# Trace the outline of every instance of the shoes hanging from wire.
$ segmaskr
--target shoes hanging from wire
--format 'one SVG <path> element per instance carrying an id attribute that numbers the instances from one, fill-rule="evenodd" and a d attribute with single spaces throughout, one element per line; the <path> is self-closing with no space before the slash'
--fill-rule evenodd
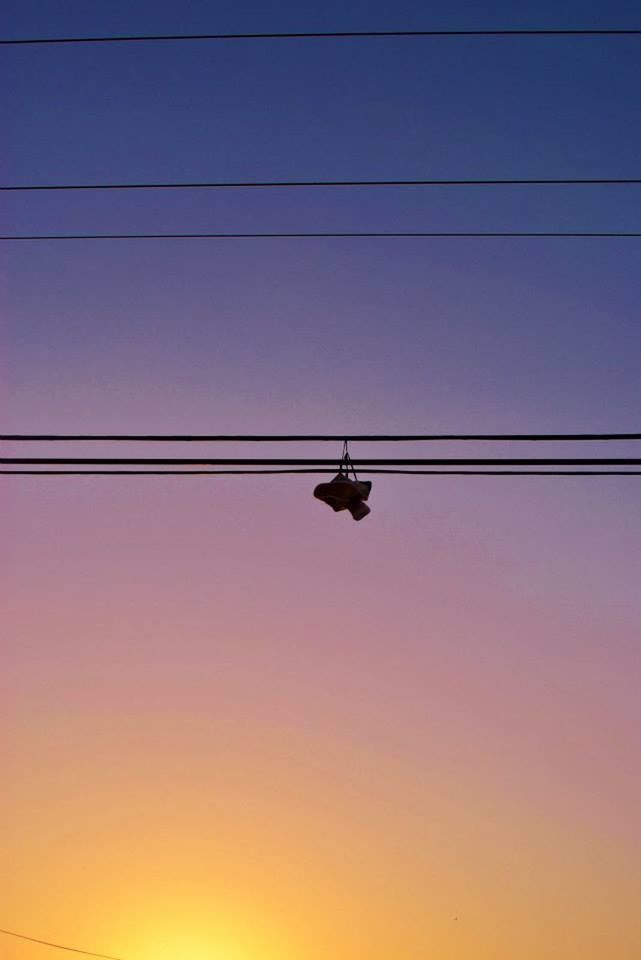
<path id="1" fill-rule="evenodd" d="M 348 442 L 344 441 L 343 450 L 337 475 L 329 482 L 318 484 L 314 490 L 314 496 L 329 506 L 336 512 L 348 510 L 354 520 L 360 521 L 371 512 L 370 508 L 367 503 L 372 487 L 371 481 L 359 481 L 348 449 Z"/>

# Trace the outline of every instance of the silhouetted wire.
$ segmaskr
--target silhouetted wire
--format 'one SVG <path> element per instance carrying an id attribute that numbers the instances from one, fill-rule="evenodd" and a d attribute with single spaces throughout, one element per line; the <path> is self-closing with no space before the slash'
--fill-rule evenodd
<path id="1" fill-rule="evenodd" d="M 334 468 L 304 468 L 252 470 L 113 470 L 0 470 L 0 475 L 33 476 L 157 476 L 229 476 L 324 474 L 335 474 L 339 468 L 337 464 Z M 422 476 L 426 475 L 445 476 L 548 476 L 552 477 L 567 476 L 641 476 L 641 470 L 512 470 L 453 470 L 387 469 L 362 467 L 358 469 L 361 474 Z"/>
<path id="2" fill-rule="evenodd" d="M 178 458 L 101 458 L 1 457 L 0 466 L 97 466 L 122 467 L 126 466 L 199 467 L 254 467 L 258 468 L 279 467 L 334 467 L 340 458 Z M 581 458 L 372 458 L 364 457 L 353 460 L 355 468 L 378 467 L 462 467 L 555 466 L 560 467 L 595 466 L 604 467 L 641 465 L 641 458 L 624 457 L 612 458 L 585 457 Z"/>
<path id="3" fill-rule="evenodd" d="M 177 34 L 102 36 L 29 38 L 1 39 L 0 45 L 26 45 L 100 43 L 121 43 L 202 41 L 264 40 L 368 39 L 409 38 L 504 37 L 620 37 L 641 35 L 641 29 L 567 29 L 543 28 L 539 29 L 461 29 L 369 31 L 277 32 Z"/>
<path id="4" fill-rule="evenodd" d="M 273 435 L 189 434 L 0 434 L 0 441 L 15 442 L 77 442 L 94 441 L 117 442 L 222 442 L 226 443 L 247 442 L 401 442 L 436 441 L 542 441 L 546 442 L 569 441 L 628 441 L 641 440 L 641 433 L 554 433 L 546 434 L 522 433 L 518 434 L 333 434 L 327 435 L 309 434 L 289 435 L 277 434 Z"/>
<path id="5" fill-rule="evenodd" d="M 382 231 L 335 231 L 333 232 L 275 232 L 227 233 L 157 233 L 119 234 L 85 234 L 47 235 L 41 234 L 0 236 L 0 241 L 91 241 L 158 240 L 229 240 L 252 239 L 256 240 L 271 239 L 356 239 L 401 238 L 408 239 L 431 238 L 593 238 L 597 239 L 618 238 L 641 238 L 641 232 L 611 231 L 607 232 L 557 231 Z"/>
<path id="6" fill-rule="evenodd" d="M 53 191 L 147 190 L 172 190 L 290 188 L 378 187 L 435 186 L 528 186 L 567 185 L 641 185 L 641 178 L 532 178 L 514 179 L 496 178 L 492 179 L 404 179 L 264 181 L 168 182 L 163 183 L 129 182 L 120 183 L 0 185 L 1 192 Z"/>
<path id="7" fill-rule="evenodd" d="M 25 935 L 4 929 L 0 929 L 0 934 L 10 936 L 25 941 L 49 947 L 90 957 L 99 958 L 99 960 L 121 960 L 119 958 L 55 943 Z"/>

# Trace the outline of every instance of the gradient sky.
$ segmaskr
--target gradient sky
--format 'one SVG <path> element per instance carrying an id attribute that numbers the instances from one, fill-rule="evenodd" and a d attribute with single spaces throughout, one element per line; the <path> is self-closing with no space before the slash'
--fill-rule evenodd
<path id="1" fill-rule="evenodd" d="M 134 960 L 624 960 L 641 955 L 641 707 L 641 478 L 378 478 L 374 482 L 371 517 L 358 526 L 315 503 L 309 478 L 3 479 L 0 485 L 3 740 L 1 927 Z M 639 431 L 641 242 L 634 240 L 313 240 L 1 245 L 1 432 L 258 432 Z M 641 40 L 637 39 L 486 39 L 4 48 L 0 57 L 1 182 L 448 177 L 638 177 L 640 151 Z M 638 186 L 20 195 L 2 198 L 2 233 L 230 230 L 640 230 L 641 190 Z M 640 27 L 638 3 L 492 4 L 365 3 L 45 2 L 5 0 L 1 36 L 240 31 L 534 27 Z M 54 956 L 47 948 L 5 941 L 3 960 Z M 501 445 L 468 446 L 465 454 L 507 453 Z M 22 454 L 60 453 L 35 444 Z M 462 454 L 446 443 L 429 452 Z M 613 443 L 607 453 L 634 453 Z"/>

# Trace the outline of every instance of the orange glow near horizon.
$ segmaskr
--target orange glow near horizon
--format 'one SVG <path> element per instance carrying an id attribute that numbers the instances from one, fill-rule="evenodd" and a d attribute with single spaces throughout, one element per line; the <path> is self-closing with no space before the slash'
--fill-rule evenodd
<path id="1" fill-rule="evenodd" d="M 623 659 L 633 625 L 611 618 L 609 650 L 603 647 L 599 620 L 566 597 L 532 603 L 524 566 L 507 541 L 494 547 L 498 566 L 488 569 L 452 529 L 452 546 L 435 554 L 398 513 L 372 521 L 354 541 L 307 497 L 296 498 L 294 521 L 279 527 L 278 510 L 247 519 L 245 501 L 230 483 L 212 510 L 210 486 L 195 487 L 180 509 L 181 540 L 156 522 L 172 492 L 159 484 L 131 505 L 121 487 L 78 486 L 63 528 L 60 511 L 69 488 L 51 488 L 40 502 L 17 496 L 11 522 L 22 529 L 13 541 L 5 622 L 9 625 L 7 783 L 1 799 L 11 874 L 4 882 L 4 902 L 14 928 L 33 932 L 35 903 L 38 935 L 131 960 L 341 960 L 421 956 L 443 960 L 534 960 L 561 953 L 564 960 L 601 960 L 630 939 L 635 906 L 635 780 L 628 764 L 638 705 L 633 671 L 622 672 L 609 655 L 615 641 Z M 547 506 L 538 500 L 538 517 L 552 523 L 590 508 L 568 502 Z M 519 540 L 530 570 L 548 561 L 533 532 Z M 598 596 L 601 560 L 588 554 L 582 569 Z M 11 943 L 6 960 L 30 960 L 29 947 Z M 606 517 L 593 522 L 593 538 L 610 534 Z M 447 524 L 441 518 L 431 524 L 432 543 Z M 250 544 L 271 543 L 269 561 Z M 172 559 L 157 547 L 173 536 Z M 483 526 L 496 524 L 489 498 Z M 240 563 L 248 589 L 236 585 Z M 41 547 L 56 542 L 56 556 Z"/>

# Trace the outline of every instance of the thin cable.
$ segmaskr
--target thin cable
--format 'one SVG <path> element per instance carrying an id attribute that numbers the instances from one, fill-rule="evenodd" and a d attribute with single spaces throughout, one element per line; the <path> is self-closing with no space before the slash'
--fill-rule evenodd
<path id="1" fill-rule="evenodd" d="M 28 936 L 8 930 L 0 929 L 0 934 L 7 935 L 22 940 L 50 947 L 57 949 L 90 957 L 99 958 L 99 960 L 121 960 L 118 958 L 114 957 L 63 945 L 43 940 Z"/>
<path id="2" fill-rule="evenodd" d="M 45 466 L 69 465 L 99 466 L 144 466 L 257 467 L 336 467 L 338 459 L 308 458 L 289 459 L 285 458 L 75 458 L 9 458 L 1 457 L 0 465 Z M 390 467 L 481 466 L 573 466 L 641 466 L 641 458 L 623 458 L 399 458 L 360 458 L 353 461 L 353 466 L 357 468 L 386 466 Z"/>
<path id="3" fill-rule="evenodd" d="M 603 232 L 566 232 L 560 231 L 530 232 L 491 232 L 447 231 L 391 232 L 385 231 L 339 232 L 264 232 L 242 233 L 154 233 L 120 234 L 14 235 L 0 236 L 0 241 L 83 241 L 110 240 L 114 241 L 133 240 L 195 240 L 206 239 L 223 240 L 246 239 L 352 239 L 397 238 L 413 239 L 424 238 L 594 238 L 598 239 L 613 238 L 641 238 L 641 232 L 623 232 L 619 231 Z"/>
<path id="4" fill-rule="evenodd" d="M 0 475 L 31 476 L 206 476 L 230 475 L 241 476 L 267 475 L 336 474 L 336 468 L 301 468 L 297 469 L 235 470 L 54 470 L 47 469 L 37 470 L 0 470 Z M 420 470 L 360 468 L 361 474 L 411 475 L 466 476 L 614 476 L 641 476 L 641 470 L 517 470 Z"/>
<path id="5" fill-rule="evenodd" d="M 13 475 L 30 476 L 49 475 L 72 476 L 107 476 L 111 475 L 120 476 L 224 476 L 231 475 L 238 476 L 267 475 L 322 474 L 336 473 L 336 466 L 332 469 L 322 468 L 259 469 L 251 470 L 244 469 L 194 470 L 140 470 L 136 469 L 116 470 L 82 470 L 66 469 L 16 470 L 0 470 L 0 475 Z M 383 473 L 397 471 L 374 470 L 365 472 L 374 472 Z"/>
<path id="6" fill-rule="evenodd" d="M 133 442 L 220 442 L 225 443 L 248 442 L 379 442 L 458 441 L 541 441 L 546 442 L 569 441 L 632 441 L 641 440 L 641 433 L 564 433 L 548 434 L 513 434 L 339 434 L 325 435 L 309 434 L 295 435 L 165 434 L 0 434 L 0 442 L 74 442 L 78 441 Z"/>
<path id="7" fill-rule="evenodd" d="M 229 181 L 152 183 L 140 182 L 79 184 L 48 184 L 0 185 L 0 192 L 55 191 L 151 190 L 172 190 L 292 188 L 375 187 L 462 186 L 605 185 L 641 185 L 641 178 L 530 178 L 508 179 L 496 178 L 492 179 L 427 179 L 333 180 L 281 181 Z"/>
<path id="8" fill-rule="evenodd" d="M 0 45 L 43 45 L 95 43 L 125 43 L 199 41 L 264 40 L 364 39 L 409 38 L 504 37 L 620 37 L 641 35 L 641 29 L 515 29 L 461 30 L 446 30 L 352 31 L 298 32 L 240 33 L 177 34 L 151 35 L 102 36 L 0 39 Z"/>

